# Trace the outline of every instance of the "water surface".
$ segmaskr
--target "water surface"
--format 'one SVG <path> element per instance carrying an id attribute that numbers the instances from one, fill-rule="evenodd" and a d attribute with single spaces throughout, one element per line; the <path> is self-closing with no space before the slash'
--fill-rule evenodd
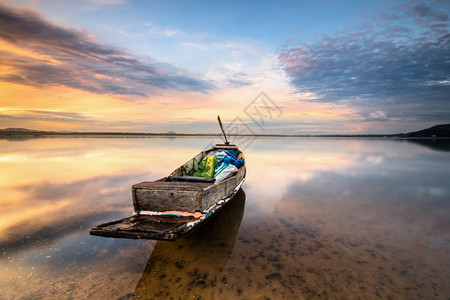
<path id="1" fill-rule="evenodd" d="M 0 281 L 1 299 L 187 299 L 316 299 L 320 298 L 349 299 L 448 299 L 450 295 L 450 154 L 448 141 L 417 140 L 296 138 L 263 138 L 254 140 L 245 151 L 247 167 L 247 178 L 242 190 L 219 216 L 193 235 L 173 242 L 110 239 L 88 235 L 88 229 L 101 222 L 128 216 L 132 213 L 131 185 L 140 181 L 159 179 L 215 141 L 210 138 L 41 138 L 25 140 L 0 140 Z"/>

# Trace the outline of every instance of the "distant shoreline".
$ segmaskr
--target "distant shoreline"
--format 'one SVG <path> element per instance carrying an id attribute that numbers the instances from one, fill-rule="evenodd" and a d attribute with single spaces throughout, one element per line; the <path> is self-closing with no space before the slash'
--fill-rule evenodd
<path id="1" fill-rule="evenodd" d="M 222 134 L 179 133 L 143 133 L 121 132 L 59 132 L 37 131 L 22 132 L 4 131 L 0 131 L 0 138 L 14 138 L 53 137 L 222 137 Z M 415 136 L 407 136 L 407 134 L 348 134 L 326 135 L 294 135 L 272 134 L 261 134 L 243 135 L 229 134 L 230 137 L 253 137 L 260 138 L 258 137 L 285 138 L 375 138 L 398 139 L 450 139 L 450 137 L 427 136 L 423 137 Z"/>
<path id="2" fill-rule="evenodd" d="M 125 132 L 72 132 L 50 131 L 34 130 L 22 128 L 7 128 L 5 129 L 0 129 L 0 138 L 4 137 L 8 138 L 53 137 L 63 136 L 68 137 L 220 137 L 223 135 L 219 133 L 177 133 L 169 131 L 165 133 Z M 293 138 L 303 138 L 307 137 L 326 138 L 382 138 L 415 139 L 419 138 L 426 139 L 446 139 L 450 138 L 450 124 L 442 124 L 418 131 L 406 133 L 388 134 L 333 134 L 311 135 L 268 134 L 227 134 L 227 136 L 238 137 L 270 137 Z"/>

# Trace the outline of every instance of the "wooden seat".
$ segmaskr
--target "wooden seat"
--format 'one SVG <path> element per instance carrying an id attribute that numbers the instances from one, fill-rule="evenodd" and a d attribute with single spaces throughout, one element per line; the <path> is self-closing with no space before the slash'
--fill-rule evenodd
<path id="1" fill-rule="evenodd" d="M 201 190 L 208 186 L 212 184 L 213 183 L 203 182 L 187 182 L 165 181 L 154 181 L 152 182 L 144 182 L 133 185 L 133 189 L 140 189 L 163 190 Z"/>

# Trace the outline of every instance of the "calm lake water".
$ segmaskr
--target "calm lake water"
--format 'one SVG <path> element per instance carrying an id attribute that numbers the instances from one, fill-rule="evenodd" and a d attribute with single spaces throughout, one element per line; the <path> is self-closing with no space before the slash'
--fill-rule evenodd
<path id="1" fill-rule="evenodd" d="M 263 138 L 254 140 L 246 149 L 247 177 L 243 188 L 221 214 L 193 235 L 173 242 L 112 239 L 90 236 L 87 230 L 99 223 L 132 215 L 131 184 L 156 179 L 164 176 L 212 143 L 222 141 L 209 138 L 39 138 L 24 140 L 0 140 L 0 299 L 320 299 L 450 299 L 450 153 L 449 141 L 416 140 L 293 138 Z"/>

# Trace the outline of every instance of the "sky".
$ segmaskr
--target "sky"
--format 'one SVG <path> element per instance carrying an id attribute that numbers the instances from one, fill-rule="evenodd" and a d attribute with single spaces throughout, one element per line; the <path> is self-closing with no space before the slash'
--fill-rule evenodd
<path id="1" fill-rule="evenodd" d="M 450 1 L 404 1 L 400 0 L 354 1 L 317 0 L 313 1 L 181 1 L 85 0 L 75 1 L 53 0 L 0 0 L 0 128 L 24 128 L 40 130 L 73 131 L 219 133 L 216 118 L 220 115 L 227 131 L 248 134 L 388 134 L 408 132 L 450 122 Z"/>

